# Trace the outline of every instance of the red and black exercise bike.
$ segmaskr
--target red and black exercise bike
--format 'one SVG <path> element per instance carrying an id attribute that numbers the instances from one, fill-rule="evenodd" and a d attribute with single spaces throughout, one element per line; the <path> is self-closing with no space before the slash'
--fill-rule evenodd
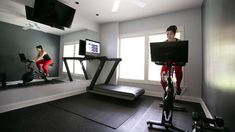
<path id="1" fill-rule="evenodd" d="M 48 80 L 45 73 L 44 72 L 40 72 L 35 70 L 35 62 L 31 60 L 27 59 L 26 58 L 24 54 L 22 53 L 20 54 L 19 55 L 20 59 L 23 64 L 24 62 L 26 72 L 22 75 L 22 78 L 21 78 L 23 82 L 22 85 L 26 85 L 34 79 L 44 79 L 44 81 L 48 81 Z"/>

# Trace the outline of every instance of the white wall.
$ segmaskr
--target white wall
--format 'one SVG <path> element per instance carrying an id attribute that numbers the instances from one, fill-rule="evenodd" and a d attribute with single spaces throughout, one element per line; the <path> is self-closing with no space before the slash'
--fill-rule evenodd
<path id="1" fill-rule="evenodd" d="M 104 55 L 108 57 L 117 57 L 117 51 L 119 35 L 119 23 L 117 22 L 113 23 L 110 23 L 101 25 L 100 28 L 100 39 L 102 43 L 101 52 L 102 50 L 102 55 Z"/>
<path id="2" fill-rule="evenodd" d="M 106 55 L 110 57 L 118 57 L 118 53 L 116 49 L 118 46 L 118 39 L 120 34 L 133 34 L 137 33 L 150 31 L 162 29 L 166 29 L 170 25 L 176 25 L 180 27 L 183 27 L 184 31 L 184 39 L 189 40 L 189 62 L 185 68 L 184 79 L 184 83 L 187 90 L 184 95 L 187 96 L 197 97 L 201 97 L 202 79 L 202 39 L 201 35 L 202 31 L 201 22 L 201 7 L 192 9 L 176 12 L 155 16 L 117 23 L 113 23 L 105 24 L 101 25 L 100 30 L 100 35 L 101 41 L 103 45 L 102 49 L 103 55 Z M 124 83 L 120 84 L 132 85 L 145 88 L 147 92 L 156 93 L 163 91 L 161 86 L 142 84 Z"/>
<path id="3" fill-rule="evenodd" d="M 99 28 L 100 34 L 100 39 L 102 44 L 101 48 L 101 52 L 103 56 L 106 56 L 110 58 L 116 58 L 118 55 L 118 49 L 119 31 L 119 23 L 115 22 L 115 23 L 104 24 L 100 26 L 100 30 Z M 98 78 L 98 83 L 100 82 L 104 82 L 106 78 L 107 77 L 110 70 L 112 68 L 110 64 L 114 64 L 111 62 L 107 62 L 102 72 L 101 73 L 99 80 Z M 113 76 L 113 77 L 110 82 L 111 83 L 116 84 L 117 79 L 116 79 L 117 74 L 115 72 Z"/>

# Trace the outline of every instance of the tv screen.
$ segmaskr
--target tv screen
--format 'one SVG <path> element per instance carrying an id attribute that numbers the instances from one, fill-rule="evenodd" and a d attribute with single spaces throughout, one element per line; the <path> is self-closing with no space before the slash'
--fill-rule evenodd
<path id="1" fill-rule="evenodd" d="M 56 2 L 55 5 L 55 11 L 58 18 L 59 19 L 57 19 L 60 24 L 61 25 L 65 27 L 66 27 L 70 28 L 72 24 L 73 19 L 75 14 L 75 9 L 72 8 L 60 2 Z"/>
<path id="2" fill-rule="evenodd" d="M 86 44 L 86 55 L 99 55 L 100 53 L 100 43 L 92 40 L 87 39 L 85 40 Z"/>
<path id="3" fill-rule="evenodd" d="M 27 19 L 31 20 L 48 25 L 54 27 L 61 29 L 64 29 L 64 27 L 71 27 L 72 23 L 75 13 L 75 9 L 72 8 L 56 0 L 35 0 L 35 2 L 33 10 L 27 7 L 26 8 L 26 13 Z M 30 13 L 31 12 L 33 13 Z M 28 17 L 29 16 L 31 17 Z"/>

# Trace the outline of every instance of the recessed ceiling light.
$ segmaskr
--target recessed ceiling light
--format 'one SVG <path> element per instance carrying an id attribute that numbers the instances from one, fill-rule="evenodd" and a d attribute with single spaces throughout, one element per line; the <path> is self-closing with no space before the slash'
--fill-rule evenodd
<path id="1" fill-rule="evenodd" d="M 79 2 L 77 1 L 75 1 L 75 4 L 79 4 Z"/>

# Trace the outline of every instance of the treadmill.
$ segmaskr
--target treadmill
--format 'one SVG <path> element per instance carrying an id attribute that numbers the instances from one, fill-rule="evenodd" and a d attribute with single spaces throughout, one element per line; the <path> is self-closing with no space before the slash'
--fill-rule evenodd
<path id="1" fill-rule="evenodd" d="M 79 60 L 81 63 L 82 65 L 82 60 L 90 60 L 97 59 L 101 62 L 100 63 L 93 78 L 92 79 L 90 84 L 87 88 L 87 92 L 90 93 L 108 96 L 132 101 L 139 97 L 145 93 L 145 90 L 142 88 L 129 86 L 117 85 L 109 84 L 110 81 L 118 65 L 122 59 L 120 58 L 116 58 L 98 57 L 94 57 L 82 58 L 74 57 L 75 60 Z M 102 84 L 96 84 L 96 82 L 99 77 L 102 70 L 104 66 L 107 61 L 114 61 L 114 63 L 104 83 Z M 67 61 L 65 60 L 69 59 L 73 59 L 70 57 L 68 58 L 64 57 L 63 60 L 64 60 L 68 75 L 70 79 L 71 82 L 73 80 L 69 71 L 69 67 L 67 65 L 66 67 Z M 85 76 L 86 75 L 87 75 L 85 68 L 82 68 Z"/>

